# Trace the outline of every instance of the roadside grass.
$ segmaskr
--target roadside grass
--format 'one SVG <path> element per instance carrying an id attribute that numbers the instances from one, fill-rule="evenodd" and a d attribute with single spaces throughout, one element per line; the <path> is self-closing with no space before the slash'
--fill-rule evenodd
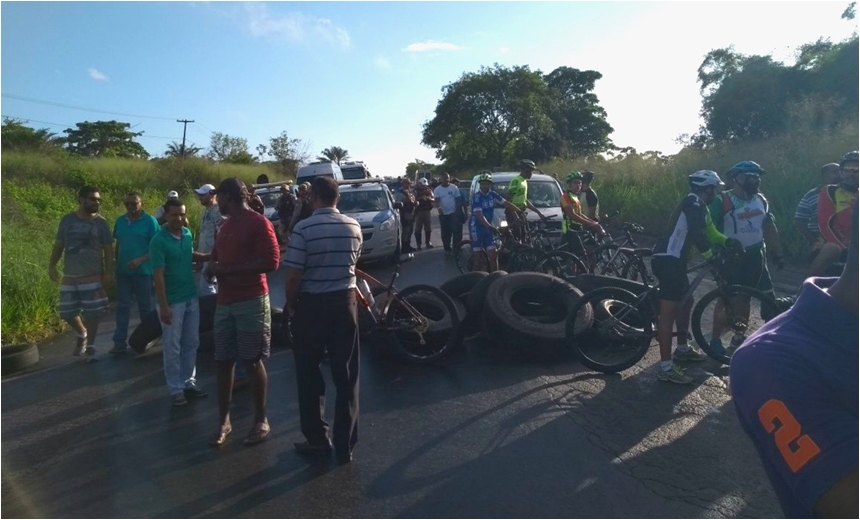
<path id="1" fill-rule="evenodd" d="M 76 191 L 81 185 L 90 184 L 99 188 L 102 199 L 101 212 L 113 228 L 116 219 L 125 212 L 122 202 L 128 191 L 140 192 L 145 211 L 152 214 L 165 198 L 168 190 L 178 190 L 186 205 L 189 223 L 195 235 L 203 210 L 193 189 L 205 183 L 217 184 L 223 178 L 235 176 L 251 184 L 261 172 L 275 180 L 279 178 L 277 173 L 262 165 L 235 165 L 213 164 L 204 160 L 168 161 L 151 161 L 120 159 L 81 159 L 61 155 L 41 155 L 4 152 L 2 156 L 2 224 L 0 231 L 0 249 L 2 253 L 2 269 L 0 273 L 0 339 L 3 345 L 40 340 L 62 331 L 65 325 L 57 316 L 58 288 L 47 276 L 47 264 L 59 220 L 66 214 L 75 210 L 77 204 Z"/>

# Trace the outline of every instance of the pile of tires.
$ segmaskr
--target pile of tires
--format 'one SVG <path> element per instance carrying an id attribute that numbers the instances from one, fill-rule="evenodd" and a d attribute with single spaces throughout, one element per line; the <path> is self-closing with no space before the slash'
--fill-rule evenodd
<path id="1" fill-rule="evenodd" d="M 508 274 L 504 271 L 498 271 L 491 274 L 480 272 L 467 273 L 453 278 L 440 287 L 453 298 L 459 299 L 465 308 L 464 334 L 483 334 L 493 347 L 504 348 L 523 359 L 554 357 L 565 350 L 566 321 L 570 310 L 584 293 L 564 280 L 540 273 L 522 272 Z M 590 326 L 594 313 L 584 311 L 577 320 L 577 329 L 584 329 Z"/>

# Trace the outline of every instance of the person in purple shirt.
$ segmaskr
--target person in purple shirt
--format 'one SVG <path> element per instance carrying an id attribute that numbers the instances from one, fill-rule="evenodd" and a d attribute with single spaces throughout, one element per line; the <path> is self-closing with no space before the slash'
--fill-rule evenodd
<path id="1" fill-rule="evenodd" d="M 740 422 L 756 448 L 786 517 L 825 517 L 858 518 L 858 388 L 858 241 L 858 212 L 854 213 L 853 236 L 846 265 L 840 278 L 808 278 L 804 284 L 800 296 L 792 308 L 767 324 L 749 338 L 733 356 L 730 368 L 730 384 Z"/>

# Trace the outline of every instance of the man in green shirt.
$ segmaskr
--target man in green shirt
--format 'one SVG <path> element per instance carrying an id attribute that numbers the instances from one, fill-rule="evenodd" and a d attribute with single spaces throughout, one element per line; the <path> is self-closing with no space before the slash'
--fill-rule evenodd
<path id="1" fill-rule="evenodd" d="M 199 343 L 199 327 L 200 313 L 193 271 L 193 261 L 209 261 L 210 254 L 193 252 L 193 239 L 190 231 L 186 226 L 186 208 L 179 199 L 170 199 L 165 204 L 166 223 L 150 242 L 150 260 L 152 265 L 158 302 L 157 306 L 162 328 L 162 339 L 165 375 L 174 407 L 187 404 L 187 397 L 198 398 L 207 396 L 206 392 L 197 387 L 195 377 L 196 354 Z"/>
<path id="2" fill-rule="evenodd" d="M 540 218 L 544 218 L 543 214 L 528 200 L 528 181 L 536 167 L 535 163 L 529 159 L 520 160 L 520 174 L 510 181 L 507 196 L 508 201 L 512 203 L 518 209 L 523 212 L 527 209 L 534 211 Z M 517 238 L 524 239 L 525 233 L 522 224 L 516 214 L 506 208 L 506 219 L 512 231 Z"/>
<path id="3" fill-rule="evenodd" d="M 139 313 L 141 319 L 152 311 L 152 269 L 149 259 L 149 245 L 152 239 L 159 230 L 157 220 L 142 209 L 142 202 L 139 193 L 133 192 L 127 195 L 124 202 L 127 212 L 115 221 L 113 236 L 115 240 L 117 309 L 116 314 L 116 326 L 113 338 L 114 346 L 109 352 L 115 354 L 127 352 L 128 325 L 133 300 L 137 302 Z"/>

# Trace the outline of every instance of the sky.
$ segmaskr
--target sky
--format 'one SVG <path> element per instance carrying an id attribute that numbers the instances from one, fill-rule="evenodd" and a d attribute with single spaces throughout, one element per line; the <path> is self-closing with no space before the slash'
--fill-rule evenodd
<path id="1" fill-rule="evenodd" d="M 6 116 L 28 119 L 31 126 L 60 132 L 78 122 L 115 119 L 133 124 L 133 130 L 145 132 L 139 140 L 152 155 L 162 155 L 170 141 L 181 141 L 183 126 L 177 119 L 195 120 L 187 129 L 187 141 L 206 149 L 212 131 L 247 138 L 250 151 L 284 131 L 305 143 L 313 157 L 330 145 L 347 149 L 353 159 L 364 161 L 375 175 L 400 175 L 415 158 L 436 163 L 435 151 L 420 144 L 423 123 L 432 118 L 444 86 L 495 62 L 505 66 L 523 65 L 548 73 L 560 65 L 602 73 L 594 91 L 614 130 L 610 137 L 616 145 L 671 154 L 679 151 L 678 135 L 695 133 L 700 125 L 701 98 L 695 74 L 708 51 L 732 45 L 738 53 L 768 55 L 791 64 L 798 46 L 824 38 L 840 42 L 857 30 L 857 22 L 839 18 L 849 2 L 236 2 L 2 2 L 0 6 L 0 111 Z"/>

